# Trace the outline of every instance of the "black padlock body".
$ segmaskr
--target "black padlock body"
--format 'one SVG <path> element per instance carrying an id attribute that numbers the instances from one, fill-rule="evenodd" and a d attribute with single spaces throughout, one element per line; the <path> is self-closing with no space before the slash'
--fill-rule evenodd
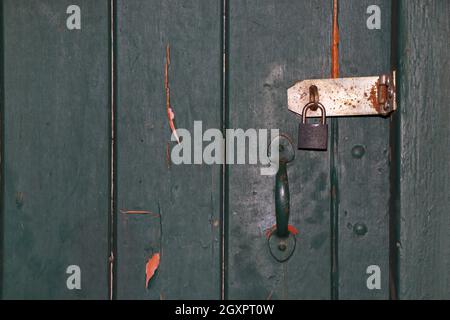
<path id="1" fill-rule="evenodd" d="M 299 123 L 298 140 L 298 149 L 309 150 L 327 150 L 328 134 L 328 125 L 320 123 L 312 124 L 314 123 Z"/>

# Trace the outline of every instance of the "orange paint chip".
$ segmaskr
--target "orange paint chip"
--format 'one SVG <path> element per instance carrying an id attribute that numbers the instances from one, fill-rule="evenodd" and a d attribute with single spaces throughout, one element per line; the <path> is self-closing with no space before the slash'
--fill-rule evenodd
<path id="1" fill-rule="evenodd" d="M 148 288 L 149 282 L 152 278 L 153 277 L 155 272 L 158 268 L 160 261 L 160 253 L 155 253 L 148 261 L 146 265 L 146 288 Z"/>
<path id="2" fill-rule="evenodd" d="M 298 229 L 297 229 L 292 225 L 289 224 L 288 226 L 288 230 L 291 234 L 295 235 L 299 233 Z"/>

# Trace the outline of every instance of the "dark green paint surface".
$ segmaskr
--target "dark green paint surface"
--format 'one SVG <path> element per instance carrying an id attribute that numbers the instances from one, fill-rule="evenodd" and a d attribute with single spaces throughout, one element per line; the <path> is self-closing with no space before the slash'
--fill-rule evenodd
<path id="1" fill-rule="evenodd" d="M 389 119 L 380 117 L 355 117 L 351 118 L 338 118 L 334 167 L 337 182 L 338 246 L 338 299 L 387 299 L 389 295 L 389 202 L 390 198 L 389 175 Z M 390 72 L 391 8 L 391 1 L 385 0 L 379 1 L 357 0 L 347 1 L 339 1 L 340 53 L 340 77 L 375 76 Z M 369 16 L 365 10 L 371 5 L 378 5 L 381 11 L 381 29 L 368 30 L 365 22 Z M 381 289 L 368 290 L 366 282 L 370 275 L 365 272 L 370 265 L 380 266 Z"/>
<path id="2" fill-rule="evenodd" d="M 450 13 L 450 2 L 445 0 L 429 1 L 409 1 L 400 1 L 399 20 L 399 70 L 400 134 L 398 147 L 400 155 L 399 171 L 400 201 L 400 238 L 397 246 L 399 255 L 399 298 L 404 299 L 450 299 L 450 217 L 449 213 L 450 203 L 450 174 L 448 168 L 450 161 L 450 120 L 448 90 L 450 86 L 450 67 L 449 63 L 450 45 L 449 39 L 450 29 L 449 19 Z"/>
<path id="3" fill-rule="evenodd" d="M 78 299 L 82 298 L 103 299 L 107 297 L 108 182 L 109 170 L 108 144 L 109 92 L 108 33 L 108 1 L 77 1 L 82 11 L 82 31 L 69 31 L 66 27 L 66 10 L 72 1 L 38 1 L 13 0 L 3 1 L 4 95 L 4 156 L 3 253 L 3 299 Z M 81 290 L 68 290 L 66 286 L 66 268 L 70 265 L 78 265 L 81 269 Z"/>
<path id="4" fill-rule="evenodd" d="M 171 63 L 169 73 L 171 100 L 177 126 L 193 132 L 194 121 L 203 120 L 203 130 L 220 127 L 221 104 L 220 1 L 118 1 L 117 12 L 117 149 L 117 194 L 117 299 L 220 299 L 220 221 L 220 165 L 173 165 L 167 157 L 167 149 L 171 150 L 175 143 L 170 141 L 171 134 L 167 117 L 164 78 L 166 43 L 171 45 Z M 161 252 L 161 263 L 147 290 L 145 283 L 145 267 L 148 259 L 156 252 Z M 149 215 L 133 215 L 120 213 L 129 210 L 148 210 L 161 215 L 162 219 Z"/>
<path id="5" fill-rule="evenodd" d="M 235 165 L 229 167 L 229 210 L 228 253 L 229 257 L 228 274 L 228 297 L 232 299 L 330 299 L 330 217 L 329 152 L 318 152 L 296 151 L 296 158 L 287 166 L 290 194 L 290 223 L 299 230 L 296 250 L 291 259 L 283 265 L 273 259 L 270 254 L 264 230 L 275 224 L 275 176 L 260 176 L 261 165 Z M 329 49 L 331 25 L 331 1 L 254 1 L 230 1 L 229 64 L 229 128 L 277 129 L 291 137 L 296 148 L 299 119 L 287 109 L 287 89 L 300 79 L 329 77 L 330 59 Z"/>

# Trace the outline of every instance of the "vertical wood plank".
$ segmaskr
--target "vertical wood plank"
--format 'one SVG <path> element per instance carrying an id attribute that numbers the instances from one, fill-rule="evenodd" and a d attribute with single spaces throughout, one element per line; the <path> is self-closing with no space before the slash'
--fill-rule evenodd
<path id="1" fill-rule="evenodd" d="M 338 223 L 338 299 L 387 299 L 389 295 L 389 182 L 389 119 L 378 117 L 356 117 L 352 118 L 338 119 L 338 136 L 336 137 L 335 166 L 337 183 Z M 339 1 L 340 57 L 340 77 L 372 76 L 390 72 L 391 3 L 387 0 L 352 0 L 350 1 Z M 379 266 L 381 273 L 381 289 L 368 289 L 366 282 L 370 275 L 365 272 L 370 265 Z M 381 29 L 368 29 L 366 22 L 370 15 L 365 12 L 370 5 L 379 6 L 381 15 Z"/>
<path id="2" fill-rule="evenodd" d="M 220 213 L 220 165 L 174 165 L 167 157 L 175 143 L 169 141 L 171 134 L 167 117 L 164 72 L 166 44 L 171 44 L 171 62 L 169 72 L 169 84 L 176 125 L 193 133 L 193 124 L 195 120 L 203 121 L 203 130 L 210 128 L 221 128 L 221 17 L 220 13 L 221 1 L 200 0 L 190 1 L 147 1 L 127 0 L 117 2 L 117 83 L 118 87 L 117 114 L 117 176 L 118 207 L 117 218 L 117 299 L 216 299 L 220 297 L 220 253 L 219 249 Z M 145 271 L 147 260 L 158 251 L 161 255 L 161 262 L 147 289 Z M 122 213 L 131 210 L 147 210 L 161 215 L 161 220 L 155 215 L 139 215 Z"/>
<path id="3" fill-rule="evenodd" d="M 450 85 L 450 67 L 449 63 L 450 47 L 449 37 L 450 31 L 449 17 L 450 13 L 450 2 L 444 0 L 436 1 L 423 1 L 409 0 L 399 2 L 399 97 L 401 114 L 400 123 L 400 145 L 398 146 L 400 155 L 400 238 L 398 243 L 400 267 L 400 286 L 399 295 L 401 299 L 450 299 L 450 217 L 449 213 L 450 203 L 450 174 L 448 168 L 450 161 L 450 120 L 448 92 Z"/>
<path id="4" fill-rule="evenodd" d="M 100 299 L 107 297 L 108 211 L 108 145 L 109 85 L 108 42 L 109 27 L 108 1 L 76 0 L 81 9 L 81 30 L 68 30 L 66 26 L 66 9 L 74 1 L 46 1 L 4 0 L 3 6 L 4 68 L 4 130 L 5 184 L 3 212 L 4 225 L 2 231 L 4 239 L 3 258 L 3 299 L 79 299 L 83 298 Z M 70 264 L 81 267 L 81 290 L 68 290 L 66 269 Z"/>
<path id="5" fill-rule="evenodd" d="M 288 172 L 291 203 L 291 222 L 299 231 L 296 250 L 291 259 L 284 264 L 275 261 L 270 255 L 264 230 L 275 224 L 274 176 L 261 176 L 259 165 L 230 165 L 229 170 L 229 227 L 228 296 L 232 299 L 330 299 L 330 216 L 329 154 L 325 152 L 296 151 L 296 159 L 288 165 Z M 331 25 L 331 1 L 310 1 L 248 0 L 230 2 L 229 64 L 229 128 L 277 129 L 293 138 L 295 150 L 299 119 L 288 111 L 286 90 L 298 80 L 310 78 L 322 78 L 328 76 L 330 68 L 329 50 Z"/>
<path id="6" fill-rule="evenodd" d="M 5 144 L 4 140 L 5 136 L 4 121 L 5 114 L 4 113 L 4 56 L 3 42 L 4 36 L 3 11 L 3 1 L 0 5 L 0 75 L 2 82 L 0 86 L 0 258 L 2 262 L 0 265 L 0 298 L 3 298 L 4 276 L 4 262 L 3 264 L 4 256 L 4 232 L 3 234 L 4 226 L 4 173 L 5 161 L 4 150 L 5 152 L 4 144 Z"/>

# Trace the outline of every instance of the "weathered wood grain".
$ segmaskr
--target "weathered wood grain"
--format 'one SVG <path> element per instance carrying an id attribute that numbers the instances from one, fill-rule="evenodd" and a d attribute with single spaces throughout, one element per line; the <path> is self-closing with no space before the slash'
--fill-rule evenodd
<path id="1" fill-rule="evenodd" d="M 336 174 L 337 186 L 336 194 L 338 222 L 338 291 L 338 299 L 387 299 L 389 295 L 389 202 L 390 198 L 389 173 L 389 119 L 380 117 L 338 118 L 334 169 Z M 340 76 L 345 77 L 378 75 L 390 72 L 391 5 L 389 0 L 370 1 L 353 0 L 349 1 L 339 1 L 340 57 Z M 381 29 L 369 30 L 365 24 L 369 16 L 366 11 L 370 5 L 377 5 L 381 10 Z M 369 275 L 366 271 L 369 265 L 378 265 L 381 271 L 381 289 L 368 289 L 366 282 Z"/>
<path id="2" fill-rule="evenodd" d="M 83 298 L 98 299 L 107 297 L 108 180 L 109 172 L 108 142 L 109 92 L 108 35 L 109 31 L 108 1 L 77 0 L 82 11 L 82 30 L 69 31 L 66 27 L 66 10 L 72 1 L 46 1 L 4 0 L 3 4 L 4 94 L 4 171 L 3 238 L 3 299 L 79 299 Z M 81 269 L 81 290 L 69 291 L 66 286 L 66 268 L 70 265 L 78 265 Z"/>
<path id="3" fill-rule="evenodd" d="M 450 174 L 448 168 L 450 161 L 450 120 L 448 90 L 450 86 L 450 44 L 449 40 L 450 28 L 449 18 L 450 14 L 450 2 L 445 0 L 429 1 L 408 0 L 399 2 L 399 106 L 401 111 L 399 151 L 400 155 L 400 237 L 398 245 L 400 266 L 399 295 L 401 299 L 450 299 L 450 293 Z"/>
<path id="4" fill-rule="evenodd" d="M 288 167 L 291 208 L 291 222 L 299 231 L 296 250 L 292 258 L 284 266 L 270 256 L 264 231 L 275 223 L 274 176 L 260 176 L 260 165 L 234 165 L 229 167 L 228 297 L 232 299 L 326 299 L 330 298 L 330 165 L 328 152 L 296 151 L 296 158 Z M 330 68 L 330 21 L 331 1 L 290 1 L 266 0 L 230 1 L 229 64 L 229 128 L 278 129 L 292 138 L 296 150 L 298 123 L 300 119 L 287 109 L 287 89 L 300 79 L 328 77 Z"/>
<path id="5" fill-rule="evenodd" d="M 117 188 L 118 196 L 117 229 L 117 299 L 220 299 L 220 253 L 219 249 L 220 215 L 220 165 L 173 165 L 167 155 L 175 144 L 170 141 L 170 131 L 166 111 L 166 100 L 164 84 L 164 72 L 166 45 L 170 43 L 171 57 L 169 82 L 176 125 L 193 133 L 193 124 L 195 120 L 203 121 L 203 128 L 221 128 L 221 1 L 200 0 L 190 1 L 146 1 L 129 0 L 117 2 Z M 156 252 L 161 252 L 161 263 L 147 290 L 145 284 L 145 266 L 148 259 Z M 149 215 L 122 214 L 121 210 L 148 210 L 161 215 L 162 219 Z"/>

